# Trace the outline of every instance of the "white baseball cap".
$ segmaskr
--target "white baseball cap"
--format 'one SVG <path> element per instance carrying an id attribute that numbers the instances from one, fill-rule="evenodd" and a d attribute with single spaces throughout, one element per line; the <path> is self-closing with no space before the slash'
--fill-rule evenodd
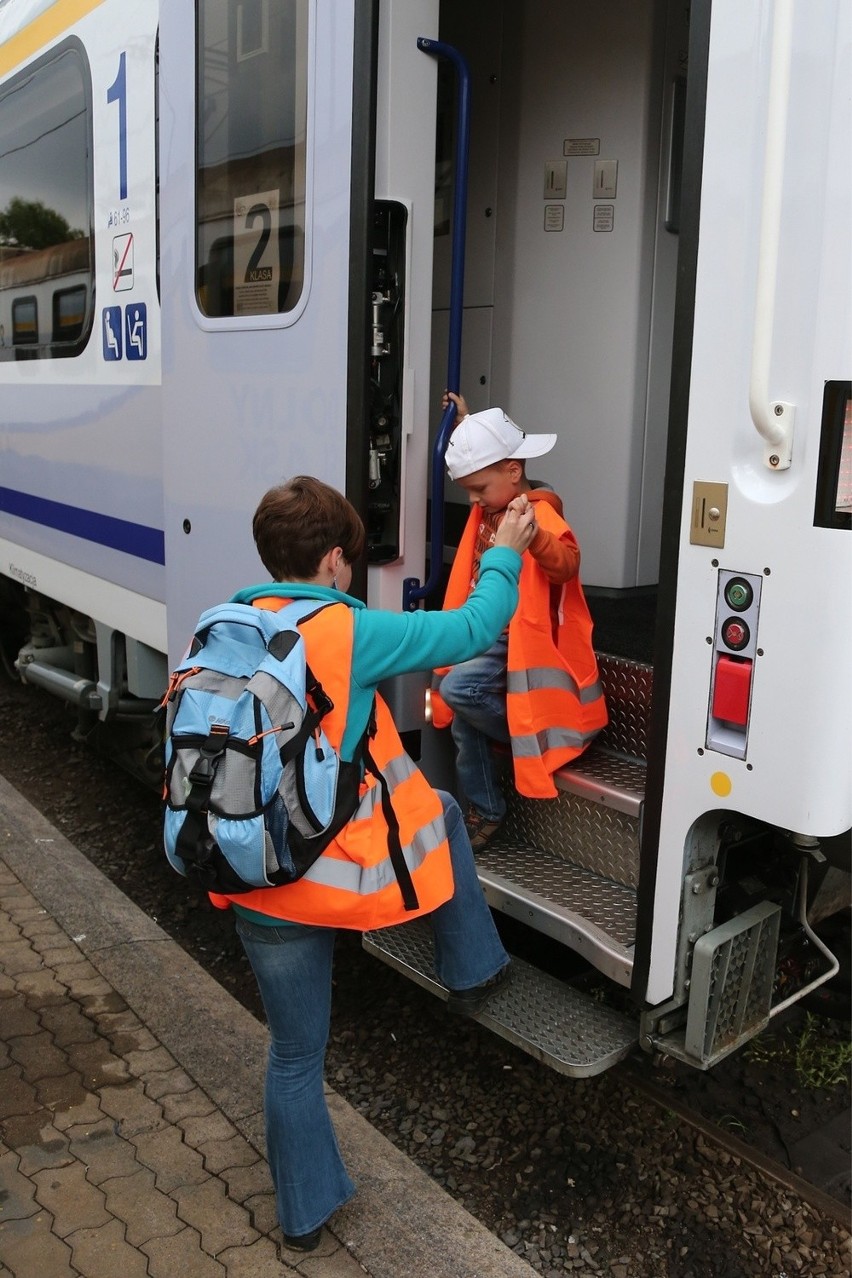
<path id="1" fill-rule="evenodd" d="M 505 460 L 537 457 L 550 451 L 556 443 L 557 434 L 530 434 L 523 431 L 502 409 L 494 407 L 464 417 L 450 436 L 445 458 L 448 471 L 454 481 Z"/>

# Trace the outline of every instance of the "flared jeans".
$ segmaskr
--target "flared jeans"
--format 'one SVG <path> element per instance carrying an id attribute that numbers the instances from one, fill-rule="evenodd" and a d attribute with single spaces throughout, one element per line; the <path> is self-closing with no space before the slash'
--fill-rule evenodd
<path id="1" fill-rule="evenodd" d="M 333 953 L 336 929 L 287 923 L 276 925 L 257 924 L 238 914 L 236 927 L 258 983 L 271 1035 L 265 1090 L 265 1116 L 267 1148 L 281 1229 L 289 1235 L 303 1235 L 317 1229 L 354 1193 L 355 1187 L 345 1169 L 326 1103 L 323 1084 L 324 1060 L 330 1021 Z M 433 928 L 436 976 L 448 989 L 460 990 L 477 986 L 494 975 L 509 961 L 478 881 L 471 848 L 458 804 L 450 795 L 440 791 L 454 875 L 454 896 L 429 916 Z"/>

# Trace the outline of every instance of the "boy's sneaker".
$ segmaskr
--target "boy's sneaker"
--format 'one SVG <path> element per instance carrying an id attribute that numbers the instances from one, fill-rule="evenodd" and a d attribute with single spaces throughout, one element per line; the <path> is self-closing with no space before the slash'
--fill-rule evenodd
<path id="1" fill-rule="evenodd" d="M 473 852 L 477 853 L 487 848 L 497 835 L 505 822 L 505 817 L 496 820 L 486 817 L 471 806 L 465 817 L 465 824 Z"/>
<path id="2" fill-rule="evenodd" d="M 466 1016 L 473 1016 L 480 1012 L 489 1000 L 509 983 L 512 977 L 512 965 L 510 961 L 491 978 L 479 985 L 465 990 L 457 991 L 450 990 L 447 1005 L 448 1012 Z"/>

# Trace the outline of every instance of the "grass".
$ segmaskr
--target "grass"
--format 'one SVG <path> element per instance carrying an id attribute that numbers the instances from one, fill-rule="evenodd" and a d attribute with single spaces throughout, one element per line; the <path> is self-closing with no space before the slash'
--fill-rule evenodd
<path id="1" fill-rule="evenodd" d="M 801 1085 L 814 1090 L 829 1090 L 841 1085 L 850 1088 L 850 1067 L 852 1063 L 852 1041 L 833 1037 L 827 1032 L 825 1022 L 810 1013 L 806 1013 L 803 1024 L 798 1030 L 788 1027 L 781 1036 L 758 1036 L 747 1048 L 749 1055 L 757 1064 L 792 1066 Z"/>

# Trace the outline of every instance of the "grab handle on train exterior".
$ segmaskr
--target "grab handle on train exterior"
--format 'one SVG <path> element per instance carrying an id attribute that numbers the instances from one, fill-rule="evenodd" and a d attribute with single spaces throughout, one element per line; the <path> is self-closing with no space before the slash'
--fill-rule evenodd
<path id="1" fill-rule="evenodd" d="M 466 60 L 456 48 L 440 41 L 419 36 L 416 47 L 431 56 L 447 59 L 454 65 L 457 82 L 456 143 L 455 153 L 448 357 L 447 389 L 458 395 L 460 384 L 461 340 L 462 330 L 470 120 L 470 73 Z M 403 583 L 403 610 L 413 611 L 419 602 L 433 592 L 440 578 L 443 561 L 444 508 L 444 457 L 456 414 L 456 405 L 450 400 L 443 414 L 440 427 L 433 446 L 431 488 L 430 549 L 430 572 L 426 583 L 421 585 L 418 578 L 406 578 Z"/>

